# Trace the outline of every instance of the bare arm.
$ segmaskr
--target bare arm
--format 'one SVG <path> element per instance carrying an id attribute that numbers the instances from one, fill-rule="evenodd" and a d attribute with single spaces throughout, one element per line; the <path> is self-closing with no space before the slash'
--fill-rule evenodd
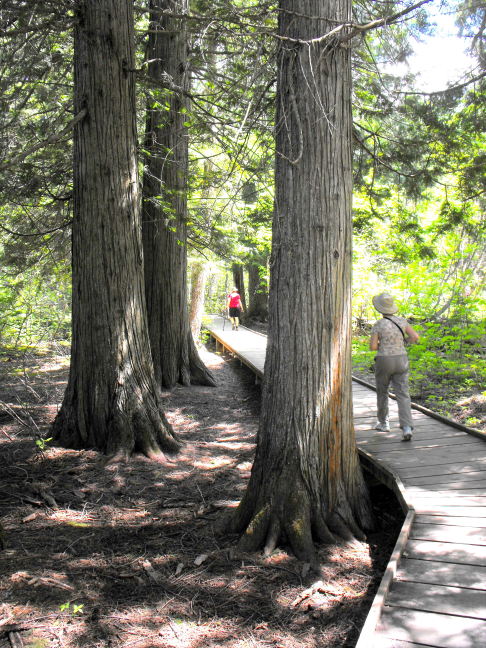
<path id="1" fill-rule="evenodd" d="M 408 323 L 405 329 L 405 332 L 407 336 L 407 342 L 411 344 L 413 344 L 417 342 L 419 338 L 419 335 Z"/>
<path id="2" fill-rule="evenodd" d="M 376 333 L 372 334 L 370 340 L 370 344 L 369 346 L 372 351 L 377 351 L 379 347 L 379 340 L 378 335 L 379 334 Z"/>

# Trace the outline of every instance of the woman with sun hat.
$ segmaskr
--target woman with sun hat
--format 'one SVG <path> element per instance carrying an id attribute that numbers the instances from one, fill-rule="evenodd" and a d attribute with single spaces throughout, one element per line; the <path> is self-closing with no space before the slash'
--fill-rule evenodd
<path id="1" fill-rule="evenodd" d="M 374 324 L 371 332 L 370 349 L 377 352 L 375 359 L 375 375 L 377 394 L 377 421 L 375 429 L 382 431 L 390 431 L 389 419 L 388 390 L 391 383 L 397 400 L 400 426 L 402 430 L 402 441 L 408 441 L 412 440 L 413 428 L 411 409 L 411 401 L 409 391 L 409 363 L 405 343 L 414 344 L 419 338 L 417 332 L 413 329 L 405 318 L 396 315 L 398 308 L 395 303 L 393 296 L 388 293 L 382 293 L 372 298 L 373 304 L 376 310 L 384 316 Z"/>

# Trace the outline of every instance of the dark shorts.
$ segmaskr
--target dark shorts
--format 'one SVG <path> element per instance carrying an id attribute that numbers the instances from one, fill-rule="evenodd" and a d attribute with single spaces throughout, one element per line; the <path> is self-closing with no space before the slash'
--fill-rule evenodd
<path id="1" fill-rule="evenodd" d="M 240 309 L 237 307 L 230 307 L 229 310 L 229 316 L 232 317 L 239 317 L 240 313 Z"/>

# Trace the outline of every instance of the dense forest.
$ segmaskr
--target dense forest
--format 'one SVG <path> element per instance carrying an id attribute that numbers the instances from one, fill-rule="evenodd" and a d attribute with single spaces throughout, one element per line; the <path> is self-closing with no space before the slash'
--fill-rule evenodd
<path id="1" fill-rule="evenodd" d="M 354 352 L 359 368 L 370 365 L 363 328 L 373 319 L 371 296 L 384 288 L 396 293 L 404 312 L 421 327 L 422 344 L 414 350 L 413 396 L 451 412 L 455 395 L 468 398 L 484 384 L 484 175 L 484 76 L 483 5 L 477 2 L 354 3 L 352 46 L 353 172 L 353 302 Z M 146 286 L 152 343 L 177 349 L 178 356 L 196 357 L 186 325 L 177 320 L 188 298 L 193 306 L 191 317 L 196 337 L 201 310 L 221 312 L 233 282 L 242 287 L 248 322 L 267 320 L 272 217 L 275 197 L 274 158 L 276 67 L 279 40 L 275 35 L 278 12 L 273 4 L 194 4 L 161 3 L 134 7 L 135 35 L 133 77 L 136 95 L 137 155 L 140 172 L 145 265 L 153 283 Z M 74 202 L 72 152 L 73 131 L 83 118 L 82 108 L 73 106 L 73 42 L 76 2 L 2 3 L 1 232 L 1 344 L 14 349 L 50 344 L 71 344 L 71 234 Z M 470 53 L 470 68 L 440 91 L 417 90 L 412 73 L 397 76 L 391 63 L 406 60 L 415 41 L 434 31 L 434 13 L 454 20 Z M 165 386 L 177 383 L 183 374 L 205 371 L 194 358 L 183 368 L 173 359 L 154 369 Z M 177 272 L 184 274 L 175 302 L 156 286 Z M 175 234 L 153 249 L 161 213 L 165 231 Z M 175 151 L 170 164 L 157 154 L 156 148 Z M 167 44 L 157 30 L 172 32 Z M 467 423 L 480 425 L 474 414 Z M 186 271 L 192 293 L 186 292 Z M 198 308 L 198 294 L 205 297 Z"/>
<path id="2" fill-rule="evenodd" d="M 258 421 L 255 453 L 238 458 L 247 481 L 230 498 L 239 503 L 214 520 L 220 536 L 238 542 L 238 551 L 275 557 L 283 545 L 310 571 L 322 573 L 320 546 L 358 546 L 373 532 L 375 515 L 355 445 L 351 389 L 352 373 L 372 382 L 370 329 L 377 316 L 371 300 L 378 292 L 391 292 L 421 338 L 410 350 L 412 400 L 475 429 L 486 430 L 485 228 L 485 4 L 477 0 L 282 0 L 278 2 L 182 0 L 0 0 L 0 141 L 0 310 L 1 414 L 25 431 L 36 459 L 24 458 L 41 483 L 47 466 L 72 481 L 85 464 L 88 496 L 99 489 L 102 506 L 125 525 L 118 557 L 125 556 L 140 531 L 149 549 L 159 531 L 113 512 L 124 481 L 154 498 L 145 505 L 153 518 L 158 482 L 179 479 L 175 461 L 187 481 L 196 466 L 204 466 L 202 432 L 192 440 L 190 416 L 179 414 L 196 403 L 216 410 L 234 397 L 229 387 L 221 391 L 221 367 L 206 356 L 204 320 L 209 313 L 226 315 L 227 295 L 235 285 L 243 298 L 243 325 L 269 335 L 260 411 L 250 410 L 255 388 L 224 379 L 241 398 L 235 419 L 247 415 Z M 437 90 L 425 88 L 418 69 L 406 68 L 416 44 L 439 34 L 443 19 L 468 54 L 468 66 Z M 179 497 L 168 491 L 178 510 L 178 541 L 198 535 L 179 511 L 195 497 L 185 481 Z M 203 495 L 216 499 L 217 483 L 207 477 L 197 515 L 214 513 Z M 202 536 L 199 567 L 215 549 L 212 531 Z M 66 645 L 107 645 L 100 629 L 77 644 L 72 636 Z M 140 569 L 156 587 L 162 578 L 147 559 Z M 84 525 L 81 513 L 75 521 L 59 520 L 70 548 L 70 525 Z M 83 615 L 73 594 L 62 613 Z M 185 565 L 166 558 L 178 578 Z M 90 556 L 104 543 L 103 533 L 93 541 Z M 221 555 L 213 566 L 216 575 L 225 571 Z M 171 554 L 170 531 L 164 541 L 164 556 Z M 6 467 L 14 473 L 15 461 L 7 451 Z M 105 596 L 123 600 L 115 586 Z M 313 646 L 310 634 L 300 642 L 294 645 Z M 340 635 L 325 645 L 345 645 Z M 44 486 L 35 496 L 52 497 Z M 103 584 L 111 569 L 103 562 Z M 140 575 L 130 590 L 132 603 Z M 254 434 L 244 436 L 253 450 Z"/>

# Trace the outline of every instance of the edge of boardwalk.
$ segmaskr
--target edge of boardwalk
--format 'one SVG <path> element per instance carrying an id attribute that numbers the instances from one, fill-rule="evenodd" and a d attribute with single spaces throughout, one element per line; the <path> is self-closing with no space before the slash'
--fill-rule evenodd
<path id="1" fill-rule="evenodd" d="M 408 498 L 407 492 L 399 476 L 385 463 L 375 458 L 365 450 L 358 448 L 361 462 L 365 469 L 373 473 L 377 478 L 394 491 L 406 516 L 399 535 L 376 593 L 362 628 L 355 648 L 374 648 L 375 631 L 383 609 L 385 600 L 392 582 L 396 575 L 401 558 L 408 540 L 415 516 L 415 510 Z"/>
<path id="2" fill-rule="evenodd" d="M 388 563 L 362 628 L 355 648 L 375 648 L 376 637 L 375 632 L 384 607 L 386 596 L 395 577 L 410 534 L 415 515 L 415 510 L 409 499 L 408 494 L 399 476 L 383 461 L 374 457 L 367 451 L 358 447 L 358 450 L 363 467 L 374 475 L 394 492 L 406 516 Z M 413 408 L 431 417 L 486 441 L 486 433 L 482 432 L 446 418 L 417 404 L 412 403 Z M 217 332 L 206 327 L 209 332 L 221 345 L 229 350 L 251 369 L 257 376 L 262 377 L 262 372 L 239 354 L 237 350 L 218 338 Z M 353 381 L 375 391 L 375 386 L 353 375 Z M 265 338 L 264 334 L 246 329 Z"/>

